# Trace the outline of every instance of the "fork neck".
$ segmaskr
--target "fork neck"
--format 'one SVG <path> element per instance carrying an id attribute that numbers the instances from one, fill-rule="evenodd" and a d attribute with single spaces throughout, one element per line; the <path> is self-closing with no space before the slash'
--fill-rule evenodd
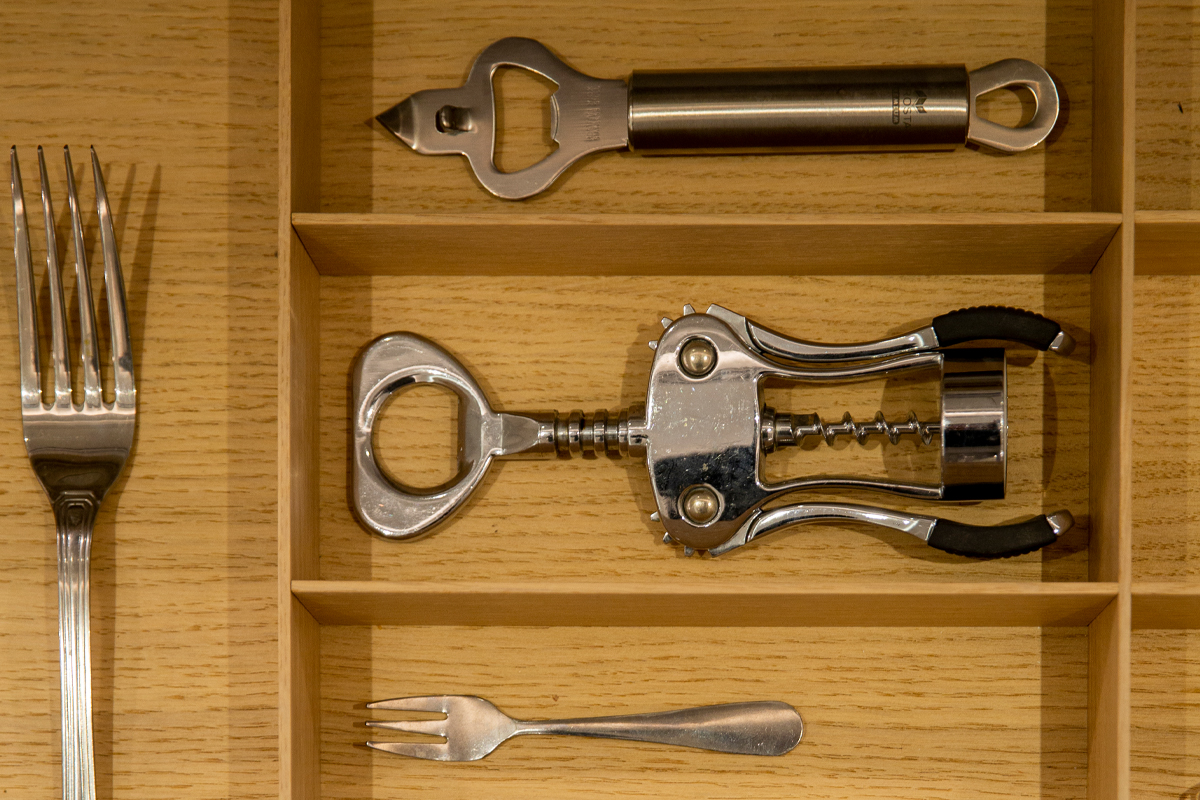
<path id="1" fill-rule="evenodd" d="M 624 739 L 641 737 L 653 721 L 649 718 L 655 715 L 626 715 L 620 716 L 591 717 L 556 720 L 514 720 L 515 731 L 513 735 L 535 734 L 552 735 L 570 735 L 603 738 L 619 738 Z"/>
<path id="2" fill-rule="evenodd" d="M 89 492 L 62 492 L 52 501 L 52 509 L 55 517 L 57 530 L 60 535 L 91 535 L 102 499 Z"/>

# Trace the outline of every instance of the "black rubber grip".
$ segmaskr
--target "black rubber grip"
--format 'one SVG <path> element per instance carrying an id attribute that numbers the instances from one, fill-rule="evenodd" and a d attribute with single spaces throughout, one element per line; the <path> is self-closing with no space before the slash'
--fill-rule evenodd
<path id="1" fill-rule="evenodd" d="M 1021 343 L 1045 352 L 1062 330 L 1058 323 L 1036 313 L 1020 309 L 997 306 L 980 306 L 953 311 L 934 318 L 932 325 L 940 346 L 947 346 L 978 340 L 1000 340 Z"/>
<path id="2" fill-rule="evenodd" d="M 1057 537 L 1046 516 L 1042 515 L 1017 524 L 996 526 L 978 526 L 959 523 L 944 519 L 937 519 L 928 541 L 928 545 L 952 554 L 978 558 L 1007 558 L 1035 551 L 1056 541 Z"/>

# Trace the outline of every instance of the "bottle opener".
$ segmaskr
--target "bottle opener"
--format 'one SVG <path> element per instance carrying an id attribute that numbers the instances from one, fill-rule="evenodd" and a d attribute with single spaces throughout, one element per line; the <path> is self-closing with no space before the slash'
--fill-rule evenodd
<path id="1" fill-rule="evenodd" d="M 1030 149 L 1047 139 L 1059 117 L 1059 96 L 1053 80 L 1044 68 L 1026 60 L 1008 59 L 968 72 L 965 66 L 894 66 L 749 70 L 634 71 L 628 82 L 594 78 L 575 71 L 536 40 L 513 37 L 496 41 L 478 56 L 461 88 L 419 91 L 375 118 L 398 139 L 420 154 L 465 156 L 481 185 L 497 197 L 518 201 L 546 190 L 568 167 L 593 152 L 627 149 L 643 153 L 731 153 L 809 151 L 952 149 L 967 142 L 1009 154 Z M 495 163 L 495 108 L 493 77 L 500 67 L 520 67 L 541 75 L 558 85 L 551 99 L 551 136 L 559 147 L 537 164 L 512 172 L 500 172 Z M 1022 86 L 1032 92 L 1037 109 L 1028 124 L 1011 128 L 981 118 L 976 111 L 976 98 L 995 90 Z"/>
<path id="2" fill-rule="evenodd" d="M 1003 498 L 1005 491 L 1008 424 L 1005 349 L 942 349 L 984 339 L 1014 342 L 1066 355 L 1075 342 L 1056 322 L 1025 310 L 980 306 L 951 312 L 910 333 L 860 344 L 825 344 L 789 338 L 716 304 L 697 314 L 689 304 L 679 320 L 663 319 L 664 334 L 650 345 L 655 351 L 644 404 L 616 412 L 516 413 L 494 411 L 473 376 L 443 348 L 410 332 L 379 337 L 356 360 L 353 377 L 353 499 L 358 518 L 372 531 L 388 539 L 409 540 L 424 535 L 454 514 L 477 486 L 494 458 L 528 455 L 645 457 L 665 542 L 720 556 L 784 526 L 819 520 L 850 520 L 904 531 L 945 552 L 980 558 L 1017 556 L 1053 543 L 1075 520 L 1064 510 L 1008 525 L 978 526 L 869 506 L 833 502 L 801 503 L 765 509 L 764 504 L 790 493 L 809 490 L 875 490 L 926 500 L 970 501 Z M 459 474 L 451 483 L 426 492 L 401 487 L 384 475 L 374 457 L 372 429 L 389 396 L 404 388 L 427 382 L 447 387 L 460 397 Z M 786 414 L 762 405 L 761 384 L 767 378 L 820 383 L 876 378 L 919 368 L 941 370 L 941 411 L 939 420 L 888 422 L 880 411 L 871 422 L 857 423 L 848 415 L 832 425 L 815 414 Z M 765 454 L 815 437 L 830 444 L 844 435 L 865 443 L 870 436 L 884 436 L 893 444 L 906 435 L 941 448 L 941 474 L 938 483 L 906 483 L 856 477 L 816 476 L 769 484 L 762 479 Z"/>

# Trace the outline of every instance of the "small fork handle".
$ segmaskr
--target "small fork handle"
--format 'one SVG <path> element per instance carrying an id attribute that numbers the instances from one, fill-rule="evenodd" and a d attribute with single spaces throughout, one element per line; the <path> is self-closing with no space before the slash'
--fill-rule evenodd
<path id="1" fill-rule="evenodd" d="M 91 496 L 66 496 L 53 503 L 57 532 L 59 608 L 60 672 L 62 747 L 62 783 L 64 800 L 95 800 L 95 791 L 90 652 L 90 561 L 92 534 L 99 503 Z"/>
<path id="2" fill-rule="evenodd" d="M 515 735 L 530 734 L 570 735 L 658 743 L 736 754 L 779 756 L 791 751 L 803 736 L 803 722 L 798 712 L 790 705 L 776 700 L 717 705 L 648 714 L 540 721 L 518 721 Z"/>

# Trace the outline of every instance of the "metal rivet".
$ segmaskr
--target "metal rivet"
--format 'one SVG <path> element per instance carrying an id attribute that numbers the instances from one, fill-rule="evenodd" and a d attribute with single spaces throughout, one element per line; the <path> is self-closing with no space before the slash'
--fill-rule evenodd
<path id="1" fill-rule="evenodd" d="M 681 369 L 690 376 L 697 378 L 705 376 L 714 368 L 716 361 L 716 351 L 712 344 L 703 338 L 694 338 L 686 342 L 680 352 L 679 361 Z"/>
<path id="2" fill-rule="evenodd" d="M 699 486 L 689 490 L 684 497 L 682 503 L 682 512 L 685 519 L 695 525 L 704 525 L 713 520 L 717 515 L 720 509 L 720 500 L 715 491 L 707 486 Z"/>

